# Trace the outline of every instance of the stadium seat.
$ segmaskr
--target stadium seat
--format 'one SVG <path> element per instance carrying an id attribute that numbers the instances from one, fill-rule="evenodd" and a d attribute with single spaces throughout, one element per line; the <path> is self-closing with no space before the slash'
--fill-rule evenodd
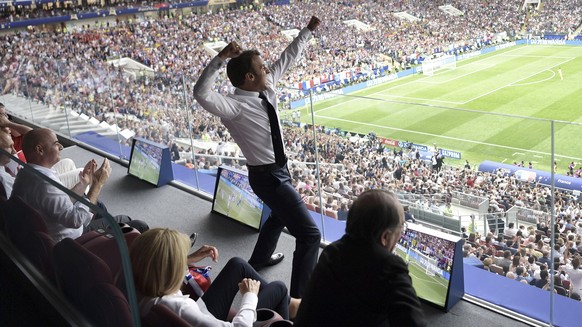
<path id="1" fill-rule="evenodd" d="M 184 320 L 166 306 L 161 304 L 157 304 L 152 307 L 147 314 L 142 316 L 141 319 L 142 326 L 147 327 L 156 327 L 160 326 L 175 327 L 187 327 L 191 325 Z"/>
<path id="2" fill-rule="evenodd" d="M 490 267 L 490 271 L 499 275 L 504 276 L 505 276 L 505 273 L 502 267 L 494 264 L 491 264 Z"/>
<path id="3" fill-rule="evenodd" d="M 337 212 L 337 211 L 330 209 L 326 209 L 325 211 L 325 215 L 329 217 L 334 219 L 338 219 Z"/>
<path id="4" fill-rule="evenodd" d="M 0 185 L 0 204 L 4 203 L 7 201 L 6 192 L 4 187 L 1 182 Z M 3 209 L 0 208 L 0 232 L 4 232 L 5 231 L 4 214 Z"/>
<path id="5" fill-rule="evenodd" d="M 314 204 L 309 203 L 305 203 L 306 206 L 308 210 L 313 211 L 315 211 L 316 207 Z"/>
<path id="6" fill-rule="evenodd" d="M 117 241 L 110 232 L 102 230 L 92 231 L 83 235 L 75 240 L 75 241 L 100 258 L 107 264 L 110 269 L 113 276 L 116 276 L 121 270 L 121 257 Z M 121 227 L 125 238 L 125 242 L 128 248 L 136 238 L 140 235 L 139 231 L 129 226 Z"/>
<path id="7" fill-rule="evenodd" d="M 77 308 L 83 314 L 97 326 L 132 326 L 132 321 L 130 307 L 125 296 L 113 283 L 113 277 L 109 268 L 105 262 L 98 257 L 70 238 L 65 238 L 54 247 L 53 255 L 56 278 L 59 286 L 65 295 Z"/>
<path id="8" fill-rule="evenodd" d="M 568 296 L 568 293 L 564 287 L 560 286 L 556 286 L 558 285 L 554 286 L 555 290 L 556 290 L 557 294 L 565 296 Z"/>
<path id="9" fill-rule="evenodd" d="M 47 228 L 44 219 L 40 213 L 25 203 L 18 197 L 11 197 L 9 200 L 1 204 L 4 217 L 7 236 L 19 251 L 46 277 L 50 280 L 54 282 L 54 273 L 52 261 L 52 253 L 55 242 L 47 233 Z"/>
<path id="10" fill-rule="evenodd" d="M 563 279 L 562 284 L 565 290 L 570 290 L 571 283 L 570 280 L 564 280 Z"/>

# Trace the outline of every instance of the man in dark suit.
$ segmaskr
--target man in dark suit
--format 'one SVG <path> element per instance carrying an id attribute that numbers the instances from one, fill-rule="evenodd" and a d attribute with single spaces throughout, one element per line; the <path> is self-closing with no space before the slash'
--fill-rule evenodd
<path id="1" fill-rule="evenodd" d="M 412 285 L 407 266 L 402 258 L 392 253 L 405 227 L 403 208 L 396 197 L 391 193 L 377 189 L 363 192 L 350 208 L 346 225 L 346 234 L 339 240 L 327 246 L 323 251 L 312 275 L 293 326 L 402 326 L 427 326 L 426 321 L 418 299 Z"/>

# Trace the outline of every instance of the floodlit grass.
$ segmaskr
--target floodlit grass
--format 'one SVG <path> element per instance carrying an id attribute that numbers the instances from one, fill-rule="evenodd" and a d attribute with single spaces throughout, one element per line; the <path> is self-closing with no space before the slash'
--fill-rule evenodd
<path id="1" fill-rule="evenodd" d="M 551 120 L 555 120 L 555 153 L 560 173 L 565 173 L 569 161 L 582 162 L 582 92 L 582 47 L 570 46 L 540 46 L 524 45 L 459 62 L 456 69 L 437 71 L 434 76 L 417 75 L 404 78 L 351 94 L 315 103 L 315 124 L 365 134 L 371 131 L 386 138 L 409 141 L 430 146 L 435 143 L 441 148 L 462 152 L 462 163 L 466 158 L 473 164 L 488 160 L 510 163 L 523 160 L 526 164 L 531 161 L 537 169 L 549 170 L 551 165 Z M 307 114 L 307 108 L 302 108 L 303 122 L 312 123 Z M 459 165 L 459 161 L 447 159 L 446 164 Z M 558 68 L 562 69 L 564 80 L 559 79 Z"/>

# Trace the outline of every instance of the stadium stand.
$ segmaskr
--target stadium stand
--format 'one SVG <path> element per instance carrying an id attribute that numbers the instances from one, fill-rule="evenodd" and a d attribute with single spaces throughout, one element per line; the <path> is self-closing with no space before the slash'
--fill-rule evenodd
<path id="1" fill-rule="evenodd" d="M 0 36 L 4 51 L 0 54 L 1 98 L 11 113 L 74 136 L 92 130 L 115 139 L 120 131 L 130 131 L 119 139 L 125 145 L 131 144 L 132 137 L 144 137 L 163 144 L 177 143 L 177 139 L 187 139 L 191 130 L 195 139 L 210 145 L 203 149 L 192 149 L 187 142 L 181 143 L 180 156 L 183 160 L 194 155 L 198 168 L 211 170 L 225 162 L 244 169 L 244 160 L 233 150 L 220 153 L 219 144 L 232 145 L 232 140 L 220 122 L 192 103 L 183 100 L 184 86 L 197 76 L 209 56 L 199 45 L 208 40 L 240 39 L 245 44 L 251 44 L 254 37 L 266 38 L 260 49 L 268 60 L 287 43 L 283 35 L 272 31 L 295 29 L 307 14 L 322 13 L 318 2 L 299 2 L 291 5 L 256 8 L 249 6 L 221 11 L 215 15 L 161 15 L 156 20 L 146 17 L 137 21 L 123 16 L 108 24 L 69 25 L 67 34 L 40 27 Z M 507 32 L 512 38 L 524 27 L 528 33 L 567 35 L 580 28 L 582 13 L 577 1 L 546 2 L 542 8 L 519 11 L 522 1 L 492 1 L 486 9 L 477 1 L 463 1 L 456 9 L 465 14 L 452 17 L 439 9 L 442 1 L 429 2 L 417 0 L 393 3 L 378 1 L 365 2 L 352 13 L 354 19 L 364 21 L 372 27 L 365 31 L 355 28 L 338 31 L 334 26 L 344 18 L 346 10 L 353 8 L 350 1 L 330 4 L 324 9 L 330 23 L 323 27 L 313 58 L 307 58 L 290 74 L 280 95 L 284 105 L 308 93 L 302 86 L 318 80 L 319 92 L 339 86 L 321 82 L 333 75 L 352 76 L 338 85 L 374 78 L 366 72 L 371 67 L 389 66 L 388 72 L 401 70 L 437 53 L 459 54 L 498 42 L 494 32 Z M 412 193 L 421 195 L 410 204 L 417 219 L 459 232 L 463 221 L 442 217 L 444 204 L 459 199 L 453 192 L 487 198 L 489 211 L 504 216 L 513 206 L 547 213 L 551 208 L 551 192 L 545 185 L 526 183 L 502 172 L 480 173 L 470 169 L 447 166 L 436 173 L 429 162 L 417 160 L 413 149 L 379 151 L 379 142 L 361 134 L 354 143 L 351 133 L 320 127 L 316 144 L 329 144 L 319 150 L 319 171 L 315 172 L 314 146 L 306 129 L 290 124 L 285 131 L 292 155 L 290 167 L 298 189 L 315 211 L 320 200 L 331 198 L 327 214 L 332 218 L 342 203 L 350 204 L 352 199 L 366 189 L 380 187 L 401 192 L 403 197 Z M 555 204 L 559 219 L 556 227 L 565 249 L 568 243 L 580 244 L 582 227 L 571 223 L 580 220 L 582 207 L 577 197 L 570 192 L 557 190 Z M 6 21 L 51 16 L 82 10 L 96 11 L 102 8 L 82 8 L 1 10 Z M 153 78 L 134 71 L 133 78 L 106 63 L 110 57 L 129 57 L 151 67 L 157 73 Z M 240 35 L 230 24 L 234 19 L 252 22 L 259 35 Z M 510 239 L 518 245 L 516 251 L 527 250 L 527 256 L 535 256 L 535 251 L 551 251 L 542 238 L 542 247 L 530 250 L 524 236 Z M 413 23 L 405 22 L 383 12 L 405 12 L 423 19 Z M 379 52 L 388 54 L 388 59 L 381 62 L 375 58 Z M 226 90 L 230 87 L 223 75 L 219 89 Z M 450 40 L 459 41 L 463 46 L 448 48 Z M 323 176 L 321 193 L 317 188 L 318 178 Z M 395 172 L 403 167 L 400 178 L 395 178 Z M 478 236 L 482 242 L 487 236 L 485 232 Z M 566 266 L 571 263 L 564 259 L 560 264 Z M 438 35 L 425 32 L 438 29 Z M 376 21 L 368 21 L 367 17 L 376 17 Z M 329 40 L 340 40 L 337 45 Z M 529 271 L 535 277 L 534 268 Z"/>

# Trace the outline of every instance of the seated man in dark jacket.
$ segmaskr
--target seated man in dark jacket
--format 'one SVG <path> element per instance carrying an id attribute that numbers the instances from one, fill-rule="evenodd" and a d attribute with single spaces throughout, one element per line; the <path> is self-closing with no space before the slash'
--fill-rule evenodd
<path id="1" fill-rule="evenodd" d="M 327 246 L 322 253 L 304 294 L 294 326 L 423 326 L 427 325 L 420 303 L 413 288 L 406 263 L 400 257 L 392 253 L 405 227 L 403 209 L 397 198 L 391 193 L 380 190 L 370 190 L 360 195 L 349 211 L 346 226 L 346 234 L 339 240 Z"/>

